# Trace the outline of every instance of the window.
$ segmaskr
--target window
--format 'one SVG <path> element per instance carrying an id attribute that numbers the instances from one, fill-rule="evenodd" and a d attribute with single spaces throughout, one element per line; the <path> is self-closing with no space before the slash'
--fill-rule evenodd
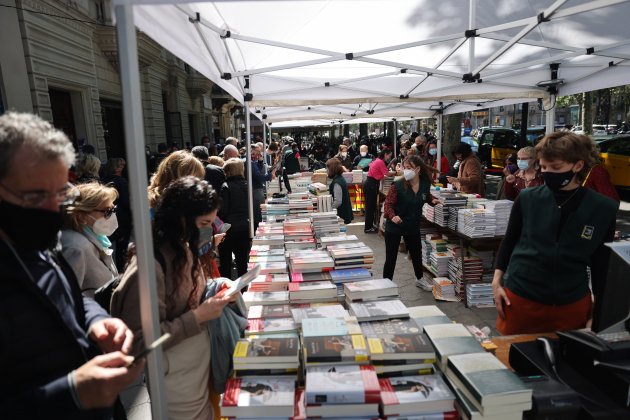
<path id="1" fill-rule="evenodd" d="M 612 154 L 616 154 L 626 156 L 630 156 L 630 137 L 625 137 L 627 138 L 622 138 L 615 140 L 608 145 L 607 152 Z"/>

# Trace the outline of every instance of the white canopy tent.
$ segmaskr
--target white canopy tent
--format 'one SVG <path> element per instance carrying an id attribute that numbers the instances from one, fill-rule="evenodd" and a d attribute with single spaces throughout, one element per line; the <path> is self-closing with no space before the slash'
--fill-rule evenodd
<path id="1" fill-rule="evenodd" d="M 192 4 L 171 0 L 113 0 L 117 21 L 125 118 L 126 142 L 130 169 L 132 206 L 137 238 L 142 301 L 143 328 L 147 342 L 155 339 L 159 330 L 155 301 L 156 297 L 144 167 L 144 139 L 134 25 L 245 104 L 247 120 L 250 107 L 263 107 L 268 121 L 328 119 L 332 114 L 350 117 L 420 117 L 421 112 L 436 113 L 441 127 L 441 115 L 544 97 L 552 110 L 553 94 L 565 95 L 630 83 L 630 25 L 626 24 L 630 11 L 629 0 L 468 0 L 404 0 L 218 1 Z M 160 384 L 160 352 L 154 352 L 149 360 L 154 419 L 164 418 L 165 403 Z M 553 127 L 553 112 L 548 113 L 547 128 Z M 250 140 L 248 123 L 247 144 Z"/>

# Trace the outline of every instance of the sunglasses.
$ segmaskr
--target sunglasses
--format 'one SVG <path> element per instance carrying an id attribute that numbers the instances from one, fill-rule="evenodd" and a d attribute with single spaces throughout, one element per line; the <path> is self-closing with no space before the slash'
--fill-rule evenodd
<path id="1" fill-rule="evenodd" d="M 104 210 L 96 209 L 93 211 L 103 213 L 105 219 L 109 219 L 110 218 L 112 214 L 116 213 L 117 209 L 117 206 L 116 205 Z"/>

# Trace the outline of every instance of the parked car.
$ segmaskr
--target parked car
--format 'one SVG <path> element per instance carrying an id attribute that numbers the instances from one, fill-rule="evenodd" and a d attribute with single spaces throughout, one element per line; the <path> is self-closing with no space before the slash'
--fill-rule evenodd
<path id="1" fill-rule="evenodd" d="M 603 141 L 598 144 L 600 151 L 600 155 L 603 164 L 610 174 L 612 184 L 617 187 L 626 188 L 630 188 L 630 136 L 621 136 L 608 139 Z"/>
<path id="2" fill-rule="evenodd" d="M 527 142 L 530 143 L 535 144 L 538 139 L 545 135 L 546 131 L 546 127 L 544 126 L 531 126 L 527 128 L 526 136 L 527 138 Z"/>
<path id="3" fill-rule="evenodd" d="M 607 134 L 617 134 L 618 129 L 616 124 L 608 124 L 606 127 Z"/>
<path id="4" fill-rule="evenodd" d="M 526 145 L 521 143 L 519 133 L 512 129 L 504 128 L 485 128 L 477 140 L 479 142 L 478 155 L 487 172 L 501 173 L 504 167 L 504 163 L 508 155 L 517 153 L 520 148 Z"/>
<path id="5" fill-rule="evenodd" d="M 576 134 L 585 134 L 585 133 L 581 125 L 576 125 L 571 129 L 571 133 L 572 132 Z"/>
<path id="6" fill-rule="evenodd" d="M 595 123 L 592 127 L 592 135 L 597 136 L 607 135 L 607 129 L 605 125 L 595 125 Z"/>

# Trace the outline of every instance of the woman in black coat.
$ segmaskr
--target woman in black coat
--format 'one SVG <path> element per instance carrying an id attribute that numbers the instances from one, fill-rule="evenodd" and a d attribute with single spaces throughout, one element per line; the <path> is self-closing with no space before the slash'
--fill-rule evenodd
<path id="1" fill-rule="evenodd" d="M 244 177 L 244 165 L 242 160 L 235 158 L 227 160 L 223 168 L 226 178 L 221 188 L 220 194 L 222 202 L 219 212 L 219 216 L 222 221 L 231 225 L 230 229 L 226 233 L 225 238 L 218 248 L 219 252 L 220 270 L 221 276 L 232 279 L 232 254 L 234 254 L 238 276 L 242 276 L 247 270 L 247 265 L 251 246 L 249 234 L 249 224 L 247 183 Z"/>

